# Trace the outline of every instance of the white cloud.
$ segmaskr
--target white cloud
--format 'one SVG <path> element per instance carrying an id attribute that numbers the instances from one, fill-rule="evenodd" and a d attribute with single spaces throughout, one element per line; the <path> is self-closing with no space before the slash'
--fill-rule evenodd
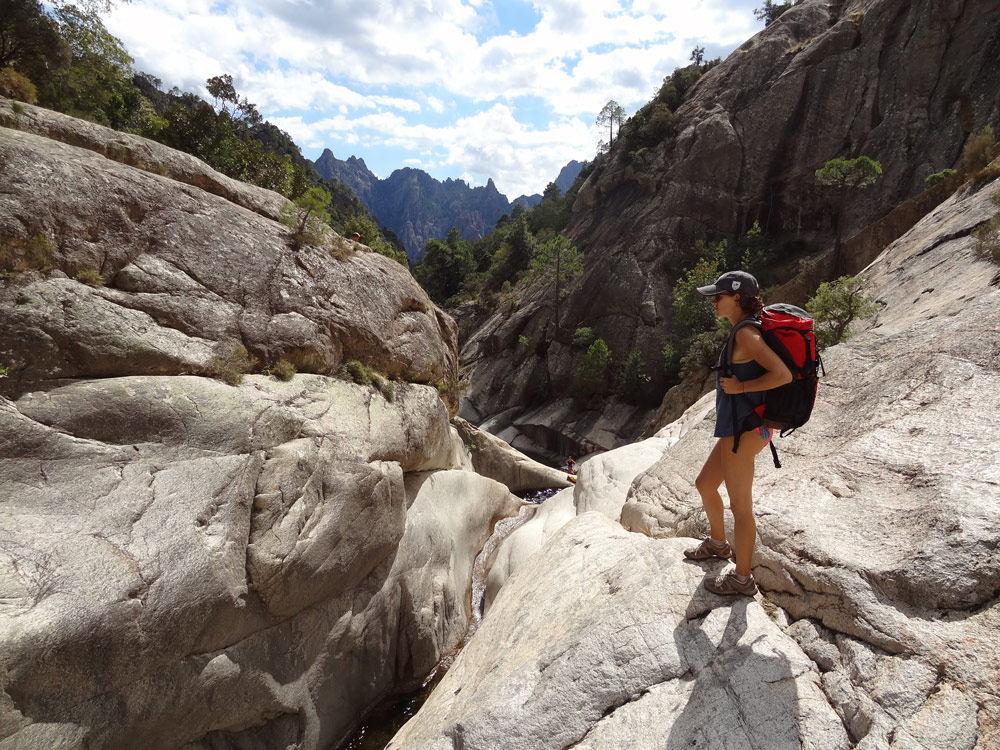
<path id="1" fill-rule="evenodd" d="M 248 0 L 230 5 L 191 0 L 136 0 L 118 6 L 107 19 L 109 29 L 121 38 L 141 69 L 160 77 L 166 86 L 202 92 L 207 77 L 231 72 L 240 93 L 256 103 L 261 112 L 308 150 L 331 143 L 375 149 L 389 147 L 415 153 L 398 157 L 401 162 L 449 167 L 481 185 L 490 175 L 508 196 L 541 191 L 568 160 L 590 158 L 600 135 L 592 123 L 601 106 L 612 97 L 630 112 L 651 98 L 666 74 L 687 61 L 694 45 L 733 48 L 758 28 L 751 12 L 759 0 L 611 0 L 532 0 L 539 22 L 527 33 L 482 34 L 497 17 L 489 0 L 345 0 Z M 453 111 L 456 121 L 441 125 L 442 116 Z M 376 151 L 356 154 L 375 162 Z"/>

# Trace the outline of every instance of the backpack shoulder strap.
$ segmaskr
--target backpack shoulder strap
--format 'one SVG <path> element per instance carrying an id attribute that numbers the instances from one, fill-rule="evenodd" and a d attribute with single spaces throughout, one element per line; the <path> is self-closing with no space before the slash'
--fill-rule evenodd
<path id="1" fill-rule="evenodd" d="M 737 333 L 741 328 L 750 325 L 754 326 L 761 330 L 761 323 L 759 319 L 752 317 L 746 317 L 733 326 L 726 339 L 723 357 L 721 363 L 724 375 L 728 377 L 732 375 L 733 350 Z"/>

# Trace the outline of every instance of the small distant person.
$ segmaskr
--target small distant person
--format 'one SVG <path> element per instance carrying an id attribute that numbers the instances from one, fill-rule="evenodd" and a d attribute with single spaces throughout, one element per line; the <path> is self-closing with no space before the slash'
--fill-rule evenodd
<path id="1" fill-rule="evenodd" d="M 566 459 L 565 468 L 568 474 L 575 475 L 577 474 L 577 468 L 576 463 L 572 456 L 570 456 Z"/>
<path id="2" fill-rule="evenodd" d="M 351 240 L 355 242 L 360 242 L 360 236 L 358 232 L 354 232 L 351 236 Z"/>

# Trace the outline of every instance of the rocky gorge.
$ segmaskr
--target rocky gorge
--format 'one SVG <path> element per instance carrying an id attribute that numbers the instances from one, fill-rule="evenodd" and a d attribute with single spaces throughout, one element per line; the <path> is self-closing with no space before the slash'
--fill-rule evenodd
<path id="1" fill-rule="evenodd" d="M 489 577 L 484 623 L 427 702 L 388 746 L 393 749 L 584 748 L 742 749 L 817 748 L 992 750 L 1000 745 L 1000 598 L 1000 418 L 1000 331 L 993 322 L 1000 295 L 1000 274 L 994 264 L 973 258 L 970 231 L 996 214 L 1000 180 L 965 187 L 884 251 L 866 271 L 881 311 L 866 331 L 824 353 L 827 371 L 812 421 L 780 444 L 783 469 L 759 456 L 755 494 L 758 540 L 753 571 L 763 595 L 733 602 L 707 592 L 701 582 L 724 564 L 685 562 L 681 551 L 708 530 L 693 479 L 713 443 L 714 394 L 707 395 L 653 437 L 597 456 L 582 465 L 576 486 L 557 495 L 500 546 Z"/>
<path id="2" fill-rule="evenodd" d="M 556 326 L 552 290 L 528 289 L 511 305 L 480 322 L 462 342 L 463 375 L 472 382 L 463 414 L 535 453 L 578 454 L 624 446 L 646 431 L 658 406 L 608 396 L 596 410 L 570 399 L 574 374 L 587 350 L 571 343 L 575 330 L 586 326 L 607 343 L 617 369 L 631 350 L 639 349 L 653 390 L 666 391 L 661 351 L 680 334 L 673 312 L 672 286 L 693 261 L 695 241 L 733 240 L 758 222 L 782 263 L 762 278 L 765 287 L 782 287 L 780 300 L 802 305 L 820 281 L 861 270 L 948 193 L 938 190 L 869 242 L 865 233 L 891 211 L 923 194 L 925 176 L 960 165 L 962 149 L 971 134 L 1000 120 L 1000 7 L 995 3 L 888 0 L 801 0 L 700 78 L 671 117 L 671 135 L 654 144 L 629 144 L 628 129 L 581 185 L 566 234 L 584 254 L 584 272 L 570 287 Z M 832 158 L 862 156 L 880 161 L 883 177 L 867 190 L 832 192 L 817 181 L 814 172 Z M 667 396 L 657 426 L 673 420 L 699 395 L 700 381 Z"/>
<path id="3" fill-rule="evenodd" d="M 0 750 L 140 747 L 193 750 L 334 749 L 381 700 L 413 688 L 461 645 L 471 619 L 470 573 L 498 518 L 514 516 L 524 505 L 512 492 L 568 485 L 563 474 L 530 461 L 494 434 L 528 449 L 573 420 L 564 403 L 533 410 L 528 428 L 502 412 L 478 426 L 457 417 L 458 329 L 400 265 L 332 233 L 297 248 L 279 195 L 235 182 L 160 144 L 0 98 Z M 880 314 L 852 339 L 824 353 L 828 374 L 810 425 L 781 443 L 785 467 L 774 471 L 761 458 L 757 488 L 759 597 L 732 602 L 708 594 L 700 582 L 718 566 L 685 562 L 680 551 L 706 530 L 692 481 L 711 444 L 712 398 L 698 400 L 647 440 L 631 443 L 624 436 L 648 415 L 611 407 L 580 421 L 572 442 L 606 450 L 583 463 L 577 482 L 544 504 L 490 556 L 482 623 L 421 710 L 389 745 L 393 748 L 859 748 L 992 750 L 1000 745 L 1000 616 L 998 383 L 1000 335 L 992 322 L 1000 281 L 995 265 L 974 256 L 972 231 L 996 214 L 1000 180 L 966 182 L 864 269 Z M 825 6 L 805 0 L 781 28 L 757 38 L 743 53 L 811 28 L 827 50 L 821 31 L 848 20 L 865 32 L 832 56 L 860 48 L 884 15 L 911 29 L 909 10 L 888 0 Z M 951 19 L 954 39 L 992 43 L 963 16 L 971 3 L 918 4 L 935 21 Z M 480 369 L 490 367 L 499 329 L 474 339 Z M 509 318 L 531 328 L 545 309 L 528 305 Z M 625 213 L 643 208 L 614 189 L 605 196 Z M 537 372 L 520 364 L 505 373 L 509 383 Z M 992 105 L 975 87 L 974 121 Z M 659 226 L 656 211 L 632 219 Z"/>

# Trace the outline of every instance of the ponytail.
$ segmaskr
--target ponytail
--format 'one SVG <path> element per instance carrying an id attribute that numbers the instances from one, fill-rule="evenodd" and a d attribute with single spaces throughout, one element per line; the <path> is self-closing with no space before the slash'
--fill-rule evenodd
<path id="1" fill-rule="evenodd" d="M 756 316 L 760 313 L 764 306 L 763 302 L 759 296 L 745 296 L 737 294 L 740 307 L 746 316 Z"/>

